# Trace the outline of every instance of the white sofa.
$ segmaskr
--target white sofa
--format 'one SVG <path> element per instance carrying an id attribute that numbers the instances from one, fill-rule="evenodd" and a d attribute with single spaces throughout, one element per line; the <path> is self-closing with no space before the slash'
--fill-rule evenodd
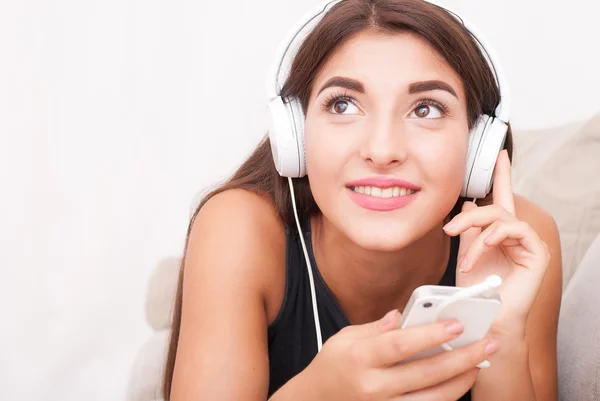
<path id="1" fill-rule="evenodd" d="M 600 301 L 600 163 L 600 113 L 589 120 L 545 130 L 515 130 L 515 156 L 513 162 L 513 182 L 515 192 L 522 194 L 550 211 L 558 225 L 563 249 L 564 295 L 559 328 L 559 384 L 561 401 L 600 401 L 600 308 L 596 308 Z M 179 266 L 179 257 L 160 261 L 150 282 L 147 300 L 147 321 L 156 332 L 141 349 L 131 372 L 128 401 L 147 401 L 160 400 L 160 385 L 170 322 L 170 313 Z"/>
<path id="2" fill-rule="evenodd" d="M 591 401 L 600 400 L 600 309 L 598 305 L 600 298 L 599 292 L 600 280 L 600 234 L 592 244 L 563 294 L 563 301 L 559 323 L 558 352 L 560 401 Z"/>

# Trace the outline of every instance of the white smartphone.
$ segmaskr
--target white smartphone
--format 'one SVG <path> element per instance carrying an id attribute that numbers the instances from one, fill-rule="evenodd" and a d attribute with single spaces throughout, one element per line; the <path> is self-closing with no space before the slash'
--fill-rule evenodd
<path id="1" fill-rule="evenodd" d="M 455 349 L 462 347 L 484 338 L 500 310 L 501 306 L 500 296 L 495 292 L 463 299 L 459 299 L 451 303 L 438 313 L 438 306 L 464 288 L 430 285 L 418 287 L 414 290 L 405 308 L 399 325 L 402 329 L 426 324 L 435 323 L 436 319 L 443 320 L 456 319 L 464 325 L 463 334 L 446 344 Z M 435 355 L 445 350 L 439 346 L 418 354 L 406 360 L 407 361 Z"/>

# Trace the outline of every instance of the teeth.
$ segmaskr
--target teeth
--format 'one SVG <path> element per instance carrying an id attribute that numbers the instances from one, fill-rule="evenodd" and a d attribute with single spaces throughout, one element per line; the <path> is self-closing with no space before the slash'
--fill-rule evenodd
<path id="1" fill-rule="evenodd" d="M 386 198 L 396 197 L 401 196 L 406 196 L 415 193 L 416 191 L 410 189 L 398 187 L 393 187 L 382 189 L 377 187 L 365 186 L 359 186 L 357 187 L 353 187 L 354 191 L 359 193 L 377 197 Z"/>
<path id="2" fill-rule="evenodd" d="M 389 198 L 393 196 L 393 188 L 386 188 L 388 189 L 383 189 L 381 192 L 381 197 L 385 198 Z"/>

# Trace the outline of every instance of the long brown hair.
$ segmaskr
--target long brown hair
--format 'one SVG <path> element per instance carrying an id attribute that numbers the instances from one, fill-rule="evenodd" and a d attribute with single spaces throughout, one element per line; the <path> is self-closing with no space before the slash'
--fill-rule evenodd
<path id="1" fill-rule="evenodd" d="M 324 64 L 336 49 L 352 36 L 368 29 L 390 34 L 407 32 L 418 35 L 437 51 L 461 78 L 466 93 L 469 127 L 473 126 L 477 118 L 483 113 L 492 115 L 499 102 L 499 91 L 493 73 L 472 36 L 454 17 L 441 8 L 421 0 L 345 0 L 335 5 L 323 18 L 306 38 L 294 58 L 289 76 L 282 90 L 282 97 L 297 97 L 306 111 L 315 78 Z M 273 201 L 283 221 L 289 226 L 294 225 L 289 189 L 285 178 L 280 177 L 274 166 L 269 139 L 265 138 L 229 180 L 207 194 L 197 207 L 188 227 L 188 235 L 178 281 L 169 347 L 166 361 L 162 391 L 165 400 L 169 400 L 180 329 L 182 306 L 183 272 L 190 231 L 199 210 L 214 195 L 233 188 L 240 188 L 269 196 Z M 308 181 L 306 177 L 294 180 L 299 217 L 302 221 L 311 214 L 319 212 L 310 190 Z M 505 147 L 512 159 L 512 137 L 510 127 Z M 459 198 L 451 214 L 457 213 L 465 199 Z"/>

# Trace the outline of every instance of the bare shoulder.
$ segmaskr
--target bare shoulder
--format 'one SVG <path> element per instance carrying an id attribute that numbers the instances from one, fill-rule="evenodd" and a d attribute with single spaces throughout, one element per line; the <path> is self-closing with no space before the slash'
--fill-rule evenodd
<path id="1" fill-rule="evenodd" d="M 285 228 L 273 202 L 267 195 L 262 195 L 243 189 L 231 189 L 218 194 L 208 200 L 199 212 L 192 227 L 188 244 L 188 260 L 193 260 L 197 253 L 223 255 L 228 262 L 219 266 L 220 269 L 225 269 L 224 274 L 243 275 L 248 284 L 252 284 L 266 296 L 265 305 L 269 314 L 277 313 L 283 296 L 285 277 Z"/>
<path id="2" fill-rule="evenodd" d="M 277 313 L 283 299 L 285 279 L 285 233 L 283 223 L 269 199 L 247 190 L 226 190 L 207 201 L 194 219 L 189 235 L 184 264 L 181 297 L 181 318 L 171 393 L 171 400 L 208 399 L 232 399 L 263 400 L 267 397 L 269 374 L 267 332 L 270 315 Z"/>
<path id="3" fill-rule="evenodd" d="M 558 323 L 562 296 L 562 260 L 561 247 L 558 228 L 554 219 L 547 210 L 523 196 L 514 195 L 515 209 L 517 218 L 529 224 L 537 233 L 541 239 L 547 245 L 550 259 L 543 281 L 527 321 L 526 335 L 529 346 L 529 362 L 536 394 L 539 399 L 557 399 L 557 356 L 556 352 Z"/>
<path id="4" fill-rule="evenodd" d="M 550 276 L 549 280 L 559 281 L 562 287 L 562 257 L 560 239 L 558 228 L 554 219 L 550 213 L 539 205 L 523 196 L 514 194 L 516 217 L 521 220 L 527 223 L 534 229 L 541 239 L 547 245 L 551 258 L 550 264 L 546 276 Z M 554 286 L 558 286 L 557 282 Z"/>
<path id="5" fill-rule="evenodd" d="M 542 207 L 522 195 L 514 195 L 515 205 L 516 217 L 523 221 L 527 222 L 538 234 L 548 247 L 552 257 L 561 257 L 561 250 L 559 233 L 557 225 L 554 219 L 550 213 Z M 559 264 L 558 268 L 562 267 Z"/>
<path id="6" fill-rule="evenodd" d="M 515 194 L 514 197 L 516 214 L 519 219 L 527 222 L 533 227 L 542 231 L 548 234 L 558 234 L 558 229 L 553 217 L 546 209 L 522 195 Z M 542 235 L 542 233 L 538 231 L 538 234 Z"/>
<path id="7" fill-rule="evenodd" d="M 262 195 L 243 189 L 230 189 L 216 195 L 207 201 L 198 213 L 190 234 L 190 239 L 192 243 L 203 233 L 215 238 L 222 236 L 229 238 L 233 241 L 243 240 L 244 244 L 255 245 L 252 247 L 245 247 L 250 251 L 255 250 L 254 246 L 262 248 L 272 246 L 272 241 L 281 241 L 284 237 L 284 227 L 283 222 L 278 214 L 274 202 L 266 195 Z"/>

